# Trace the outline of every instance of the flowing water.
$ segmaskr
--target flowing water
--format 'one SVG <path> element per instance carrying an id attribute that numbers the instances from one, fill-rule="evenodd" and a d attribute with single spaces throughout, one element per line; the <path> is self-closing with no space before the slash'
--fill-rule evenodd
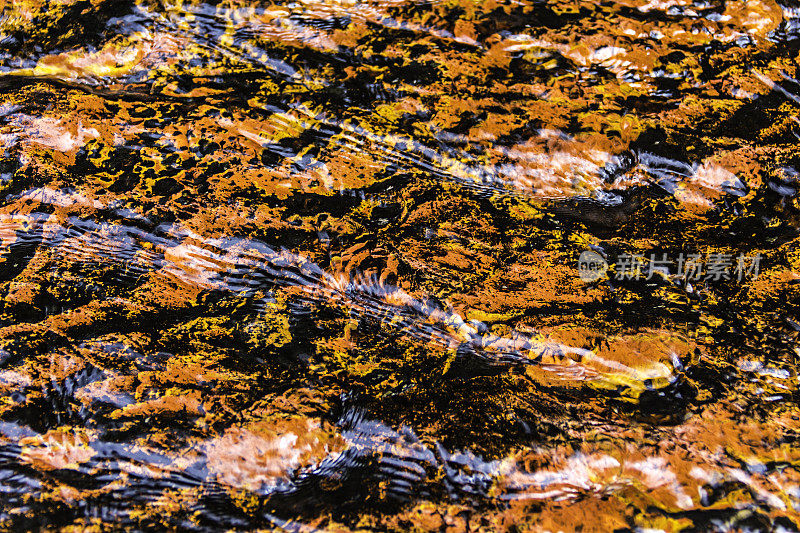
<path id="1" fill-rule="evenodd" d="M 800 151 L 800 2 L 785 0 L 308 0 L 293 2 L 166 0 L 0 0 L 0 528 L 4 530 L 573 531 L 797 531 L 800 527 Z"/>

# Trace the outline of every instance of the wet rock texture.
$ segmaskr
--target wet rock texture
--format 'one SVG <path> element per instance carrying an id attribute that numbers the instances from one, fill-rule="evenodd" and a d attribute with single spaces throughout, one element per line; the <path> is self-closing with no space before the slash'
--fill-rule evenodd
<path id="1" fill-rule="evenodd" d="M 0 525 L 3 530 L 48 530 L 535 531 L 793 531 L 800 528 L 800 463 L 797 358 L 800 353 L 800 155 L 800 5 L 790 1 L 591 0 L 307 1 L 298 3 L 163 1 L 19 1 L 0 5 Z M 653 268 L 662 256 L 699 254 L 707 273 L 712 253 L 734 261 L 724 274 L 681 278 L 674 264 Z M 603 256 L 611 268 L 594 281 L 581 280 L 577 256 L 590 248 Z M 759 270 L 735 273 L 736 257 L 759 255 Z M 641 276 L 625 270 L 624 256 L 642 255 Z"/>

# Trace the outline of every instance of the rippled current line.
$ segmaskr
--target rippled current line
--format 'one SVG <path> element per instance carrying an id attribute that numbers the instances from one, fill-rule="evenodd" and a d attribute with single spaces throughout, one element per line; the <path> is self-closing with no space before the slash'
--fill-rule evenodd
<path id="1" fill-rule="evenodd" d="M 591 363 L 612 371 L 634 374 L 632 369 L 620 363 L 603 359 L 590 350 L 572 347 L 556 342 L 540 340 L 517 332 L 506 337 L 485 333 L 482 324 L 465 321 L 461 315 L 431 299 L 414 297 L 402 289 L 362 276 L 334 275 L 302 256 L 253 239 L 231 238 L 206 239 L 174 225 L 160 225 L 149 231 L 138 227 L 136 218 L 123 218 L 123 223 L 100 222 L 75 216 L 67 217 L 65 224 L 49 222 L 49 214 L 35 212 L 23 215 L 0 215 L 0 239 L 9 244 L 8 251 L 12 254 L 20 247 L 38 245 L 55 249 L 67 259 L 92 264 L 97 258 L 121 267 L 123 277 L 130 279 L 151 273 L 191 286 L 248 298 L 258 291 L 278 287 L 299 287 L 309 300 L 343 304 L 352 316 L 376 320 L 409 337 L 442 349 L 463 351 L 493 364 L 538 365 L 568 379 L 592 379 L 597 373 L 583 364 Z M 78 202 L 62 191 L 39 191 L 26 192 L 26 197 L 65 203 Z M 543 356 L 556 359 L 555 363 L 540 364 Z"/>
<path id="2" fill-rule="evenodd" d="M 419 497 L 431 498 L 434 490 L 443 489 L 445 497 L 453 501 L 480 504 L 549 498 L 572 500 L 587 494 L 610 494 L 635 485 L 633 480 L 622 478 L 610 483 L 593 482 L 574 473 L 587 467 L 601 470 L 620 466 L 609 458 L 586 458 L 576 454 L 564 470 L 545 469 L 533 472 L 522 471 L 511 461 L 487 461 L 469 452 L 449 452 L 439 443 L 432 447 L 424 444 L 410 428 L 404 427 L 395 430 L 378 421 L 369 419 L 358 408 L 347 408 L 337 423 L 348 446 L 343 452 L 330 455 L 314 466 L 259 492 L 262 502 L 260 515 L 266 523 L 289 531 L 308 532 L 317 530 L 295 519 L 285 520 L 266 510 L 273 506 L 280 508 L 282 514 L 302 514 L 302 510 L 340 500 L 343 490 L 365 499 L 381 483 L 389 501 L 401 503 Z M 164 490 L 202 487 L 202 497 L 194 507 L 200 525 L 219 527 L 252 527 L 252 520 L 216 512 L 230 502 L 225 483 L 208 480 L 202 462 L 182 471 L 170 465 L 170 458 L 129 445 L 104 441 L 95 441 L 89 444 L 96 454 L 92 459 L 76 467 L 70 475 L 73 483 L 94 488 L 96 494 L 75 509 L 81 514 L 115 520 L 119 523 L 132 522 L 126 511 L 130 502 L 145 503 L 159 497 Z M 18 494 L 39 488 L 41 472 L 28 468 L 22 458 L 24 448 L 13 444 L 0 444 L 0 475 L 9 503 L 15 503 L 24 509 L 27 503 Z M 500 482 L 504 492 L 498 496 L 491 490 Z M 198 529 L 197 523 L 186 522 L 182 525 L 189 530 Z M 113 483 L 123 475 L 127 481 L 119 487 Z"/>

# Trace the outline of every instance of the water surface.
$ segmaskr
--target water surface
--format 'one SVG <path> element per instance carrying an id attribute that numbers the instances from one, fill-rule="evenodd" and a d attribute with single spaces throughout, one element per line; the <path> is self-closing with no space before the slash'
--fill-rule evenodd
<path id="1" fill-rule="evenodd" d="M 800 117 L 800 5 L 791 1 L 522 0 L 241 2 L 72 0 L 0 3 L 0 528 L 7 530 L 217 530 L 364 531 L 794 531 L 800 528 L 800 463 L 797 358 L 800 353 Z M 589 250 L 610 267 L 589 280 L 579 268 L 579 255 Z"/>

